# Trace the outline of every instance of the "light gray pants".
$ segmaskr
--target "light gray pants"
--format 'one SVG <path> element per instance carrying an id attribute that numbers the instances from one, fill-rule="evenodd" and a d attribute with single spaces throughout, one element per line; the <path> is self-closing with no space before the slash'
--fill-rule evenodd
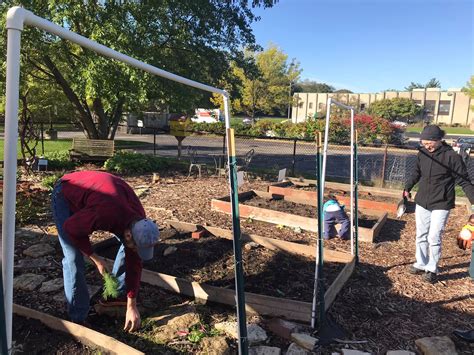
<path id="1" fill-rule="evenodd" d="M 449 210 L 437 210 L 429 211 L 416 204 L 416 261 L 413 266 L 419 269 L 435 273 L 438 271 L 438 263 L 441 256 L 441 249 L 442 237 L 450 212 Z"/>

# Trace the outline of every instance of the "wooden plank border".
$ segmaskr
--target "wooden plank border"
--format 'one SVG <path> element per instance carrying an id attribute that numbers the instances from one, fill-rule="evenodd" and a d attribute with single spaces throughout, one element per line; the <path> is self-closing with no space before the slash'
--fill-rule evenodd
<path id="1" fill-rule="evenodd" d="M 129 346 L 111 337 L 91 329 L 69 321 L 65 320 L 22 306 L 13 303 L 13 312 L 18 315 L 27 318 L 39 320 L 43 324 L 52 329 L 63 332 L 68 334 L 78 341 L 85 345 L 101 349 L 111 354 L 115 354 L 119 355 L 123 354 L 138 355 L 144 355 L 144 353 Z"/>
<path id="2" fill-rule="evenodd" d="M 240 218 L 250 218 L 269 223 L 288 226 L 294 228 L 298 227 L 308 231 L 317 233 L 317 219 L 295 215 L 284 212 L 275 211 L 268 209 L 245 205 L 239 203 Z M 366 242 L 373 242 L 380 231 L 387 218 L 388 213 L 380 211 L 360 208 L 361 211 L 369 215 L 374 215 L 378 217 L 376 224 L 371 228 L 359 227 L 359 240 Z M 227 214 L 231 214 L 231 206 L 227 196 L 219 199 L 211 199 L 211 210 L 222 212 Z M 239 200 L 253 196 L 257 196 L 265 198 L 273 198 L 272 194 L 255 190 L 252 190 L 239 194 Z"/>
<path id="3" fill-rule="evenodd" d="M 307 191 L 294 189 L 289 186 L 287 187 L 278 186 L 274 185 L 270 185 L 268 188 L 268 192 L 273 195 L 282 196 L 287 200 L 292 202 L 299 203 L 315 206 L 317 206 L 317 191 Z M 401 198 L 396 202 L 391 203 L 387 202 L 374 201 L 365 199 L 359 197 L 358 202 L 358 207 L 373 210 L 384 211 L 390 213 L 396 214 L 397 212 L 398 203 L 402 200 Z M 335 194 L 338 200 L 347 206 L 350 205 L 350 197 L 337 194 Z"/>
<path id="4" fill-rule="evenodd" d="M 188 281 L 184 279 L 143 269 L 141 281 L 173 292 L 206 301 L 219 303 L 235 307 L 235 290 L 213 286 L 202 283 Z M 246 304 L 245 308 L 247 313 L 279 317 L 283 317 L 287 319 L 310 323 L 312 304 L 307 302 L 298 301 L 246 292 L 245 296 Z M 328 309 L 354 270 L 355 262 L 354 256 L 343 252 L 331 250 L 325 250 L 324 260 L 330 262 L 341 262 L 346 264 L 341 272 L 325 293 L 325 309 Z M 241 238 L 245 241 L 253 241 L 269 249 L 311 257 L 315 257 L 315 246 L 305 245 L 242 233 Z M 190 232 L 205 229 L 214 236 L 227 239 L 233 239 L 231 231 L 215 227 L 205 226 L 178 221 L 168 220 L 166 224 L 179 231 Z M 113 260 L 105 259 L 109 266 L 113 266 Z"/>
<path id="5" fill-rule="evenodd" d="M 306 245 L 270 238 L 258 236 L 258 235 L 242 233 L 241 236 L 242 241 L 253 241 L 268 249 L 282 251 L 290 254 L 306 256 L 307 257 L 315 257 L 316 249 L 315 245 Z M 233 236 L 231 231 L 215 227 L 204 226 L 172 220 L 168 220 L 164 222 L 179 231 L 192 232 L 200 229 L 204 229 L 214 236 L 227 239 L 232 240 Z M 352 260 L 352 256 L 347 253 L 328 249 L 324 251 L 324 261 L 333 262 L 347 263 Z"/>

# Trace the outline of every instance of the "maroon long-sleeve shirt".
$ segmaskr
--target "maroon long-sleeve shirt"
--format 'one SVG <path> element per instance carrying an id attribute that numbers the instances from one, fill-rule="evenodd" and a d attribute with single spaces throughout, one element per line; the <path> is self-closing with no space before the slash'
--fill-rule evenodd
<path id="1" fill-rule="evenodd" d="M 130 227 L 132 222 L 145 218 L 145 212 L 138 198 L 131 187 L 120 178 L 108 173 L 95 171 L 82 171 L 64 175 L 61 179 L 63 195 L 68 202 L 73 214 L 65 222 L 63 227 L 69 237 L 78 249 L 89 257 L 93 252 L 89 237 L 92 232 L 99 230 L 112 232 L 123 240 L 123 232 Z M 142 262 L 138 254 L 129 248 L 125 248 L 126 277 L 125 278 L 127 297 L 132 298 L 137 297 L 141 276 Z"/>

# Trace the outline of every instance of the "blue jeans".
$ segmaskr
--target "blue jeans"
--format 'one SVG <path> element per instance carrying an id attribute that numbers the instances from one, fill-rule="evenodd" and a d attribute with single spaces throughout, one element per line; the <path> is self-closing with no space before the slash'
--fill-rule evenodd
<path id="1" fill-rule="evenodd" d="M 338 211 L 330 212 L 324 212 L 324 239 L 328 240 L 329 239 L 333 238 L 338 235 L 342 238 L 346 240 L 350 238 L 350 221 L 347 215 L 342 209 Z M 336 229 L 335 225 L 339 223 L 342 225 L 338 233 Z"/>
<path id="2" fill-rule="evenodd" d="M 86 319 L 89 311 L 89 304 L 90 300 L 85 275 L 85 264 L 83 255 L 80 251 L 70 240 L 63 227 L 66 220 L 73 214 L 62 192 L 62 186 L 60 180 L 55 186 L 52 193 L 52 208 L 53 216 L 58 232 L 59 241 L 64 255 L 62 262 L 63 266 L 64 292 L 68 306 L 68 311 L 70 318 L 73 322 L 81 322 Z M 125 249 L 123 243 L 117 254 L 112 272 L 119 279 L 121 293 L 125 293 Z"/>
<path id="3" fill-rule="evenodd" d="M 438 263 L 441 256 L 441 249 L 442 237 L 450 212 L 449 210 L 437 210 L 429 211 L 416 204 L 416 261 L 413 266 L 419 269 L 435 273 L 438 273 Z"/>

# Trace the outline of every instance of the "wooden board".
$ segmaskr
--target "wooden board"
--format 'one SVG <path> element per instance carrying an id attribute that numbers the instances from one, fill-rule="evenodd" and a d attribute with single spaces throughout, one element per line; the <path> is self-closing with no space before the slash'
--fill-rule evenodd
<path id="1" fill-rule="evenodd" d="M 297 190 L 290 187 L 285 187 L 273 185 L 268 186 L 268 192 L 273 195 L 284 197 L 287 201 L 315 206 L 317 206 L 317 202 L 318 200 L 316 191 Z M 368 200 L 358 197 L 358 207 L 371 210 L 385 211 L 386 212 L 396 214 L 398 205 L 401 200 L 393 203 Z M 347 206 L 350 206 L 350 197 L 337 194 L 335 195 L 339 201 Z"/>
<path id="2" fill-rule="evenodd" d="M 356 260 L 354 256 L 351 256 L 351 261 L 345 265 L 343 269 L 325 293 L 324 297 L 325 303 L 325 310 L 328 310 L 345 284 L 352 274 L 355 267 Z"/>
<path id="3" fill-rule="evenodd" d="M 300 216 L 278 211 L 245 205 L 239 203 L 239 213 L 241 218 L 248 218 L 274 224 L 296 228 L 298 227 L 305 230 L 316 233 L 318 228 L 317 219 L 313 218 Z M 359 241 L 372 242 L 379 232 L 386 220 L 388 213 L 380 211 L 359 208 L 360 211 L 368 215 L 378 216 L 376 224 L 371 228 L 359 227 Z M 227 196 L 226 197 L 211 200 L 211 209 L 215 211 L 231 214 L 231 206 Z M 240 200 L 254 196 L 266 198 L 272 198 L 272 194 L 259 191 L 253 190 L 238 194 Z"/>
<path id="4" fill-rule="evenodd" d="M 300 255 L 308 257 L 315 257 L 316 253 L 316 245 L 305 245 L 256 235 L 252 234 L 241 233 L 241 240 L 255 242 L 268 249 L 286 252 L 286 253 Z M 231 240 L 234 238 L 231 230 L 227 230 L 215 227 L 204 226 L 177 221 L 168 220 L 165 223 L 178 230 L 178 231 L 191 232 L 202 229 L 204 229 L 214 236 Z M 352 259 L 352 255 L 346 253 L 328 249 L 324 249 L 324 261 L 329 262 L 349 263 Z"/>
<path id="5" fill-rule="evenodd" d="M 13 304 L 13 312 L 16 314 L 24 317 L 38 320 L 48 327 L 52 329 L 66 333 L 70 335 L 78 341 L 88 346 L 101 349 L 110 354 L 115 354 L 119 355 L 123 354 L 138 355 L 143 355 L 144 353 L 133 348 L 125 344 L 120 342 L 113 338 L 78 324 L 55 317 L 32 309 L 15 304 Z"/>
<path id="6" fill-rule="evenodd" d="M 165 274 L 155 272 L 144 269 L 142 273 L 141 281 L 173 292 L 206 301 L 215 302 L 227 305 L 235 306 L 235 299 L 236 295 L 234 290 L 212 286 L 203 283 L 193 282 L 180 278 Z M 311 317 L 311 303 L 278 298 L 246 292 L 245 294 L 246 310 L 249 314 L 256 314 L 280 317 L 298 321 L 309 322 Z M 112 260 L 105 259 L 110 267 L 114 264 Z"/>
<path id="7" fill-rule="evenodd" d="M 70 155 L 72 158 L 76 158 L 85 160 L 90 159 L 106 159 L 114 155 L 114 140 L 101 140 L 95 139 L 77 138 L 73 138 L 73 143 L 72 148 L 70 151 Z"/>

